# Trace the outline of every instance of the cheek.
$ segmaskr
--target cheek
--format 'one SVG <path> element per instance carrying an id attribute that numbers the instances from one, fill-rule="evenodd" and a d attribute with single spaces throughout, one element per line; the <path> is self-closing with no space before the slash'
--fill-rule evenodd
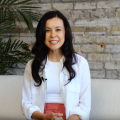
<path id="1" fill-rule="evenodd" d="M 62 40 L 64 40 L 65 39 L 65 35 L 66 34 L 62 33 L 59 35 Z"/>
<path id="2" fill-rule="evenodd" d="M 46 34 L 45 36 L 45 40 L 46 42 L 49 41 L 49 34 Z"/>

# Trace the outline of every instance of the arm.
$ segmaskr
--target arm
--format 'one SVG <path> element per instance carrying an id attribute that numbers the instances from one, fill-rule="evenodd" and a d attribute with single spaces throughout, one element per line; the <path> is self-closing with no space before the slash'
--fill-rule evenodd
<path id="1" fill-rule="evenodd" d="M 78 115 L 74 114 L 70 116 L 67 120 L 81 120 L 81 119 Z"/>
<path id="2" fill-rule="evenodd" d="M 40 113 L 42 112 L 37 111 L 33 112 L 33 113 L 31 117 L 33 119 L 45 119 L 45 114 Z"/>
<path id="3" fill-rule="evenodd" d="M 32 103 L 31 98 L 32 97 L 31 94 L 31 89 L 30 91 L 31 85 L 30 86 L 31 80 L 30 82 L 31 78 L 31 74 L 29 72 L 31 68 L 30 69 L 30 65 L 29 62 L 26 66 L 24 74 L 24 77 L 22 89 L 22 105 L 23 111 L 25 115 L 28 119 L 31 119 L 32 113 L 36 111 L 40 111 L 41 112 L 39 107 L 38 106 L 34 106 Z"/>
<path id="4" fill-rule="evenodd" d="M 33 112 L 33 113 L 31 118 L 33 119 L 37 119 L 42 120 L 40 119 L 45 120 L 43 119 L 48 120 L 54 120 L 58 119 L 63 120 L 62 118 L 63 114 L 59 113 L 54 113 L 44 114 L 40 113 L 42 112 L 37 111 Z"/>
<path id="5" fill-rule="evenodd" d="M 39 107 L 32 104 L 31 97 L 32 99 L 31 93 L 31 89 L 30 91 L 31 85 L 30 86 L 31 82 L 31 80 L 30 82 L 32 76 L 31 75 L 29 71 L 31 70 L 29 69 L 31 69 L 29 64 L 27 64 L 25 69 L 24 76 L 23 84 L 22 89 L 22 105 L 23 111 L 25 115 L 28 119 L 45 119 L 50 120 L 55 117 L 59 117 L 63 116 L 62 114 L 58 113 L 53 113 L 45 114 L 41 113 L 41 111 Z"/>
<path id="6" fill-rule="evenodd" d="M 79 105 L 70 111 L 70 116 L 75 114 L 79 115 L 79 117 L 83 120 L 87 120 L 89 117 L 89 115 L 91 107 L 91 83 L 90 72 L 88 64 L 88 63 L 85 59 L 85 61 L 82 67 L 81 72 L 82 70 L 81 77 L 81 85 L 80 94 L 79 101 Z"/>

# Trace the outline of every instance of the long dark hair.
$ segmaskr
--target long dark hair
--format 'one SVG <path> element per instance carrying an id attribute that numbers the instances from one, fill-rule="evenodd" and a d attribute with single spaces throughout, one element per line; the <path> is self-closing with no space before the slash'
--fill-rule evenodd
<path id="1" fill-rule="evenodd" d="M 36 41 L 34 47 L 32 48 L 32 52 L 35 56 L 35 57 L 32 64 L 32 74 L 33 78 L 38 85 L 36 86 L 40 86 L 44 80 L 39 74 L 39 70 L 41 73 L 45 67 L 46 61 L 47 61 L 47 57 L 49 49 L 45 44 L 44 41 L 45 41 L 46 27 L 46 22 L 47 20 L 52 18 L 57 17 L 63 20 L 64 25 L 65 29 L 65 41 L 61 48 L 62 52 L 63 56 L 64 54 L 65 60 L 63 64 L 63 69 L 65 66 L 69 73 L 69 82 L 74 78 L 76 74 L 74 69 L 73 69 L 72 65 L 76 63 L 76 61 L 75 52 L 73 48 L 72 39 L 73 39 L 71 29 L 67 19 L 65 17 L 60 11 L 50 11 L 46 13 L 45 13 L 40 20 L 37 26 L 36 31 Z M 44 59 L 45 61 L 43 64 Z"/>

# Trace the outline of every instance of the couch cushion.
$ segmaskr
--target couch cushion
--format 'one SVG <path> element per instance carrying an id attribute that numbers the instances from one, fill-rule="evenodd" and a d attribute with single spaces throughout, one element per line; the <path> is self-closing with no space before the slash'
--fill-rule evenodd
<path id="1" fill-rule="evenodd" d="M 92 101 L 90 117 L 90 120 L 118 120 L 118 119 L 120 120 L 120 80 L 101 79 L 92 79 L 91 83 Z M 21 105 L 21 98 L 22 88 L 23 76 L 13 75 L 7 76 L 0 76 L 0 120 L 26 120 L 26 117 L 22 114 Z"/>
<path id="2" fill-rule="evenodd" d="M 120 80 L 100 79 L 92 79 L 91 84 L 92 82 L 91 86 L 92 94 L 92 102 L 91 109 L 90 120 L 120 120 Z"/>
<path id="3" fill-rule="evenodd" d="M 23 76 L 18 76 L 14 75 L 16 76 L 12 75 L 11 76 L 7 75 L 9 76 L 0 76 L 0 120 L 5 120 L 3 119 L 10 120 L 24 120 L 27 118 L 22 114 L 21 107 L 21 98 L 23 78 Z"/>

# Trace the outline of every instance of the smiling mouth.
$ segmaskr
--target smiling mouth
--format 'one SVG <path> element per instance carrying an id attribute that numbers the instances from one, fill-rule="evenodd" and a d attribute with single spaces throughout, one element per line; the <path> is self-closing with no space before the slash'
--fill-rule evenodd
<path id="1" fill-rule="evenodd" d="M 50 41 L 50 43 L 54 44 L 58 43 L 58 41 Z"/>

